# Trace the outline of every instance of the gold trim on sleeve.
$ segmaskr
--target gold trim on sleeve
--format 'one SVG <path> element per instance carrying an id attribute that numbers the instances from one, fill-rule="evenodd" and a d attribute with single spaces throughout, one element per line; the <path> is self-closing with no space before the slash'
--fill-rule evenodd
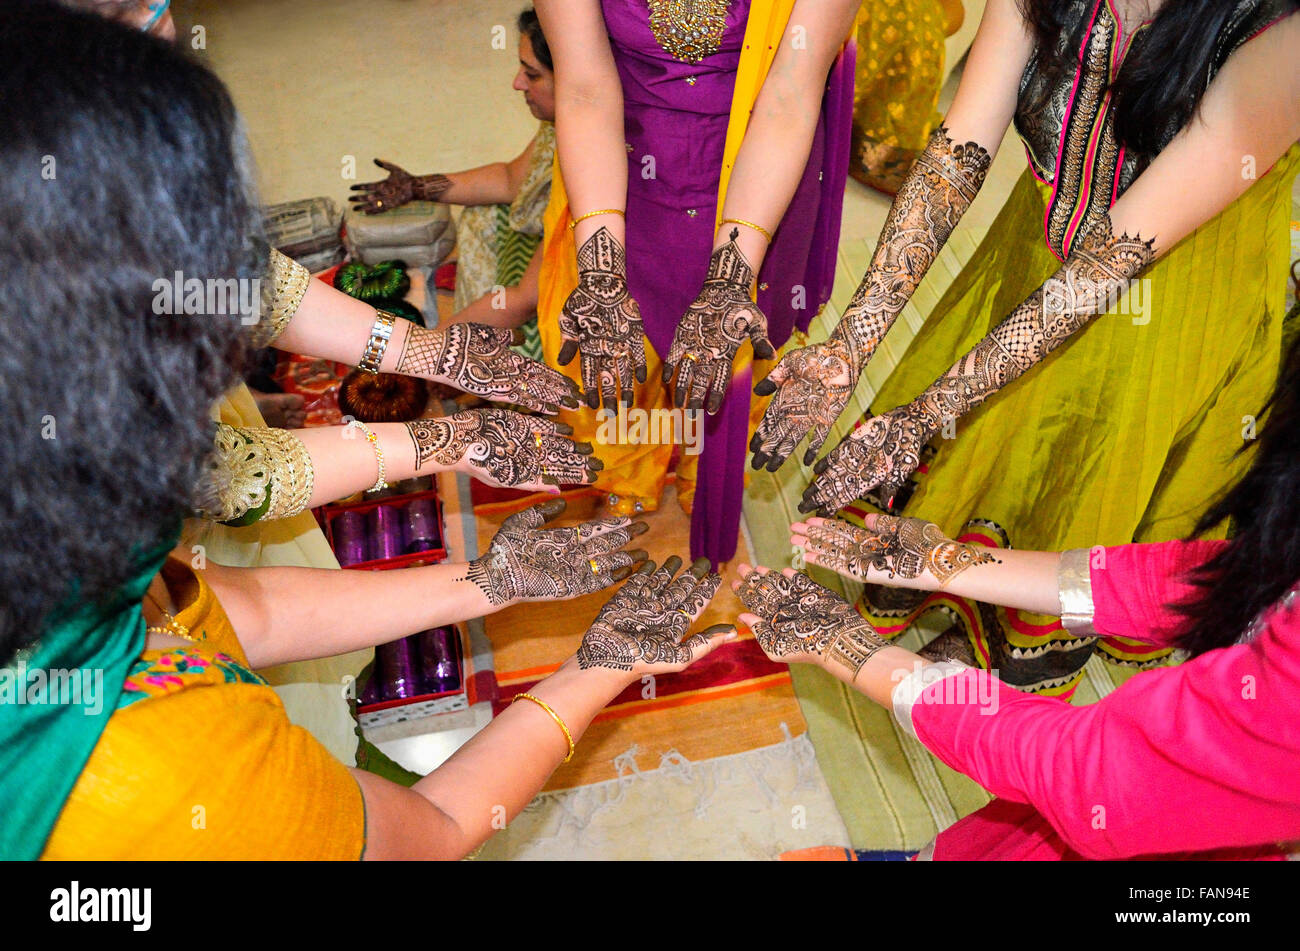
<path id="1" fill-rule="evenodd" d="M 281 335 L 299 308 L 310 281 L 310 274 L 307 268 L 273 248 L 270 254 L 270 276 L 273 283 L 273 294 L 269 308 L 269 314 L 264 313 L 261 320 L 251 329 L 251 339 L 254 346 L 265 347 Z"/>

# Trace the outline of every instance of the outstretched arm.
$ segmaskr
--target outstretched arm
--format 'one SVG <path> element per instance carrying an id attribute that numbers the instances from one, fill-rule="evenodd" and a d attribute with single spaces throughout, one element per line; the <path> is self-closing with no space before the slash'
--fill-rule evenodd
<path id="1" fill-rule="evenodd" d="M 578 285 L 562 308 L 558 323 L 564 340 L 557 361 L 564 367 L 580 354 L 581 378 L 589 407 L 615 410 L 618 403 L 632 403 L 634 382 L 645 382 L 646 366 L 640 311 L 627 290 L 624 211 L 626 207 L 627 171 L 622 90 L 599 0 L 538 0 L 536 10 L 551 47 L 555 76 L 557 152 L 568 196 L 577 253 Z"/>
<path id="2" fill-rule="evenodd" d="M 796 0 L 785 33 L 756 101 L 729 182 L 705 283 L 696 300 L 679 322 L 670 351 L 663 363 L 663 380 L 668 383 L 676 372 L 675 403 L 681 407 L 718 412 L 730 382 L 735 353 L 748 338 L 758 359 L 770 359 L 776 354 L 767 336 L 767 319 L 752 301 L 753 286 L 766 254 L 768 242 L 784 216 L 806 166 L 821 109 L 827 74 L 851 29 L 859 3 L 855 0 Z"/>
<path id="3" fill-rule="evenodd" d="M 817 467 L 818 477 L 805 493 L 800 511 L 829 513 L 878 485 L 889 499 L 917 467 L 921 449 L 946 423 L 966 414 L 1039 363 L 1111 306 L 1143 269 L 1240 196 L 1253 181 L 1242 174 L 1244 156 L 1253 156 L 1261 167 L 1270 167 L 1300 135 L 1300 78 L 1293 67 L 1292 54 L 1300 40 L 1300 16 L 1294 15 L 1244 45 L 1233 55 L 1208 89 L 1199 113 L 1109 210 L 1090 221 L 1058 271 L 915 401 L 872 419 L 849 435 Z"/>
<path id="4" fill-rule="evenodd" d="M 1294 776 L 1300 765 L 1296 744 L 1280 739 L 1278 730 L 1293 720 L 1288 705 L 1296 690 L 1295 610 L 1281 612 L 1255 643 L 1209 652 L 1187 663 L 1134 678 L 1097 703 L 1076 708 L 1058 699 L 1022 693 L 1000 682 L 994 673 L 947 662 L 935 664 L 886 642 L 840 597 L 791 570 L 779 574 L 742 565 L 734 587 L 749 611 L 740 617 L 772 659 L 815 664 L 883 706 L 891 707 L 899 723 L 945 763 L 971 777 L 998 797 L 1034 806 L 1073 850 L 1094 859 L 1267 844 L 1293 838 L 1296 820 Z M 1214 815 L 1214 822 L 1187 823 L 1190 815 Z"/>
<path id="5" fill-rule="evenodd" d="M 775 394 L 751 443 L 753 468 L 778 469 L 807 433 L 811 435 L 803 464 L 810 465 L 851 395 L 874 350 L 903 309 L 983 184 L 983 180 L 1014 113 L 1019 80 L 1032 52 L 1032 41 L 1014 0 L 993 0 L 987 7 L 952 107 L 903 183 L 890 208 L 870 266 L 841 321 L 826 342 L 789 353 L 754 390 L 760 396 Z"/>
<path id="6" fill-rule="evenodd" d="M 624 578 L 646 556 L 643 550 L 621 550 L 647 527 L 618 516 L 565 527 L 545 527 L 545 523 L 563 514 L 565 502 L 551 500 L 507 517 L 484 556 L 467 564 L 445 564 L 394 571 L 344 571 L 291 567 L 233 568 L 210 565 L 204 574 L 231 621 L 242 647 L 255 668 L 333 655 L 384 643 L 417 631 L 489 614 L 515 603 L 538 600 L 567 599 L 599 591 Z"/>
<path id="7" fill-rule="evenodd" d="M 523 809 L 558 765 L 565 761 L 598 712 L 628 686 L 644 676 L 680 671 L 736 635 L 728 624 L 691 635 L 687 633 L 718 588 L 719 580 L 702 561 L 674 578 L 682 562 L 674 556 L 657 570 L 648 562 L 606 604 L 585 635 L 576 655 L 529 691 L 532 698 L 513 703 L 444 764 L 408 790 L 366 772 L 353 770 L 365 798 L 367 822 L 366 858 L 461 858 L 488 838 Z"/>
<path id="8" fill-rule="evenodd" d="M 237 525 L 289 517 L 310 508 L 387 483 L 447 470 L 462 472 L 490 485 L 559 493 L 559 485 L 590 483 L 603 464 L 592 456 L 591 444 L 572 442 L 570 427 L 552 420 L 496 408 L 461 411 L 451 416 L 369 426 L 367 435 L 355 424 L 292 431 L 267 428 L 218 426 L 211 466 L 199 488 L 197 506 L 202 517 Z"/>
<path id="9" fill-rule="evenodd" d="M 412 175 L 399 165 L 375 158 L 375 165 L 389 173 L 385 180 L 353 185 L 351 189 L 355 194 L 350 197 L 353 207 L 368 214 L 378 214 L 416 200 L 437 201 L 468 206 L 511 203 L 516 199 L 521 184 L 526 174 L 536 140 L 534 138 L 519 156 L 509 162 L 497 162 L 467 170 L 445 174 Z"/>
<path id="10" fill-rule="evenodd" d="M 377 371 L 412 376 L 444 384 L 487 399 L 521 405 L 535 412 L 556 413 L 560 407 L 577 408 L 577 388 L 561 373 L 511 351 L 512 331 L 508 328 L 469 324 L 453 325 L 430 330 L 402 318 L 380 320 L 377 309 L 318 280 L 310 280 L 304 267 L 272 251 L 272 269 L 277 285 L 269 324 L 256 341 L 285 351 L 334 360 L 346 364 L 361 364 L 373 339 L 380 354 L 374 366 Z"/>

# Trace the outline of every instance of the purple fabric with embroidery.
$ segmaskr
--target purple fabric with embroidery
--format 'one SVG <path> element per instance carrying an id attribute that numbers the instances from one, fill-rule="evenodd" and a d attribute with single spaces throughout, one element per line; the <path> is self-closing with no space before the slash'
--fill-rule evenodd
<path id="1" fill-rule="evenodd" d="M 659 46 L 649 26 L 649 7 L 643 2 L 601 0 L 605 20 L 622 85 L 625 107 L 625 136 L 629 149 L 626 251 L 629 290 L 640 306 L 646 335 L 661 358 L 669 350 L 678 321 L 698 293 L 705 277 L 713 243 L 717 193 L 735 80 L 750 5 L 749 0 L 732 0 L 719 50 L 696 65 L 675 60 Z M 848 163 L 854 75 L 854 45 L 849 42 L 830 72 L 820 119 L 803 176 L 761 268 L 757 301 L 768 319 L 770 340 L 778 349 L 796 328 L 804 331 L 831 293 Z M 733 379 L 721 412 L 706 419 L 691 525 L 691 557 L 708 557 L 716 565 L 735 556 L 746 468 L 750 402 L 754 381 L 748 369 Z"/>

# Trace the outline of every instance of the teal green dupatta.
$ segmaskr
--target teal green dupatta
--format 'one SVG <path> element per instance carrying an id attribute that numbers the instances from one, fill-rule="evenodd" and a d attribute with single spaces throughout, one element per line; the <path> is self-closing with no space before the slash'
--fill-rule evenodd
<path id="1" fill-rule="evenodd" d="M 138 558 L 133 576 L 110 599 L 99 605 L 77 604 L 75 594 L 69 605 L 57 613 L 34 646 L 22 650 L 10 665 L 0 670 L 0 859 L 33 860 L 39 858 L 68 798 L 117 705 L 128 669 L 144 649 L 145 629 L 141 603 L 150 584 L 179 538 L 179 525 L 160 546 Z"/>

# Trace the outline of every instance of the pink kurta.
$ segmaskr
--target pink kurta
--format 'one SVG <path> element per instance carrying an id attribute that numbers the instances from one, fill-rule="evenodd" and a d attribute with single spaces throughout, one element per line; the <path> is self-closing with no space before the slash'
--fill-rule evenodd
<path id="1" fill-rule="evenodd" d="M 1263 614 L 1250 633 L 1235 645 L 1211 651 L 1181 665 L 1139 673 L 1099 702 L 1083 707 L 1013 689 L 982 670 L 969 669 L 924 688 L 911 708 L 911 723 L 919 740 L 944 762 L 975 780 L 1000 798 L 937 836 L 934 859 L 1109 859 L 1142 857 L 1273 858 L 1284 855 L 1282 844 L 1300 839 L 1300 602 L 1296 589 Z M 1188 569 L 1212 556 L 1224 542 L 1177 542 L 1109 547 L 1089 570 L 1098 635 L 1123 635 L 1167 646 L 1183 618 L 1168 607 L 1192 590 L 1182 580 Z"/>

